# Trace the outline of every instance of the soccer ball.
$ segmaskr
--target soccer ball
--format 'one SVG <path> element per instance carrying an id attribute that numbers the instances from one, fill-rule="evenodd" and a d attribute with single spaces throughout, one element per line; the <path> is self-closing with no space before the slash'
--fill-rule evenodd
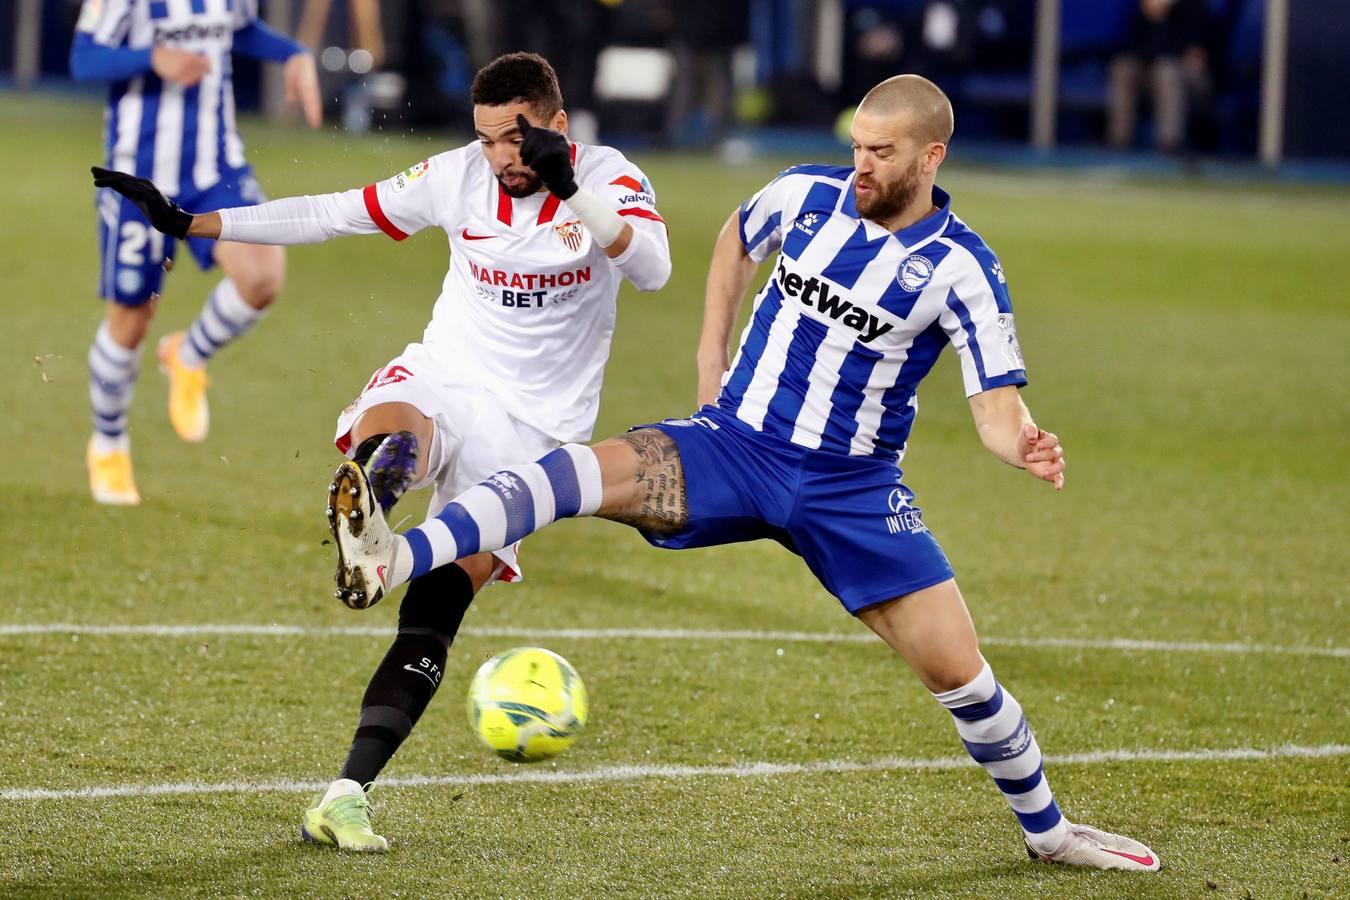
<path id="1" fill-rule="evenodd" d="M 471 727 L 483 742 L 504 759 L 514 762 L 535 762 L 558 755 L 573 743 L 584 727 L 588 710 L 587 693 L 579 674 L 564 658 L 546 649 L 526 647 L 508 650 L 493 657 L 483 664 L 474 676 L 468 693 L 467 711 Z"/>

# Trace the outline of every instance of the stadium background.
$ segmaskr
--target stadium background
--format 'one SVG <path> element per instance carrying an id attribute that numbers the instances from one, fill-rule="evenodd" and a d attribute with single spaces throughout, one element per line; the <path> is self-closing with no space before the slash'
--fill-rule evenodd
<path id="1" fill-rule="evenodd" d="M 765 543 L 667 555 L 607 522 L 567 522 L 529 541 L 526 584 L 485 593 L 452 651 L 443 690 L 376 792 L 377 828 L 395 840 L 390 858 L 342 859 L 299 845 L 294 834 L 308 792 L 331 777 L 346 747 L 362 686 L 394 625 L 394 601 L 357 615 L 330 599 L 331 560 L 319 500 L 333 462 L 330 421 L 377 367 L 420 333 L 445 266 L 441 236 L 355 239 L 291 251 L 288 290 L 265 324 L 212 364 L 214 433 L 204 446 L 180 445 L 164 421 L 164 386 L 146 363 L 131 421 L 143 507 L 105 510 L 89 502 L 81 460 L 88 418 L 83 357 L 99 315 L 89 164 L 99 161 L 100 100 L 63 76 L 74 3 L 0 2 L 0 251 L 6 378 L 0 389 L 0 567 L 10 588 L 0 624 L 2 895 L 296 894 L 745 896 L 1342 895 L 1350 888 L 1350 789 L 1346 789 L 1350 458 L 1350 302 L 1343 273 L 1350 214 L 1344 39 L 1350 17 L 1334 2 L 1289 3 L 1282 51 L 1272 60 L 1267 2 L 1206 0 L 1209 86 L 1193 109 L 1185 146 L 1158 154 L 1146 112 L 1128 150 L 1103 146 L 1111 60 L 1126 43 L 1134 3 L 1061 0 L 1058 26 L 1032 3 L 932 3 L 560 3 L 602 52 L 593 108 L 601 139 L 618 144 L 649 172 L 671 232 L 676 274 L 660 295 L 624 291 L 598 435 L 690 408 L 704 268 L 718 226 L 732 207 L 790 161 L 847 161 L 835 120 L 865 86 L 893 71 L 923 70 L 953 92 L 959 128 L 943 178 L 958 211 L 998 249 L 1017 308 L 1034 412 L 1063 438 L 1072 464 L 1062 497 L 1003 469 L 978 445 L 950 358 L 926 385 L 905 474 L 954 562 L 992 660 L 1031 712 L 1068 814 L 1145 839 L 1165 857 L 1164 873 L 1148 882 L 1027 865 L 1002 800 L 960 755 L 944 711 L 779 548 Z M 328 54 L 326 128 L 308 133 L 274 108 L 268 75 L 239 62 L 249 155 L 272 196 L 357 187 L 468 138 L 466 82 L 485 54 L 529 45 L 550 4 L 400 3 L 381 3 L 383 54 L 353 38 L 349 8 L 335 3 L 315 51 Z M 462 691 L 482 658 L 516 643 L 548 645 L 578 666 L 593 695 L 591 730 L 556 764 L 521 770 L 488 756 L 463 724 Z M 187 324 L 213 280 L 184 264 L 171 275 L 153 336 Z M 725 78 L 727 104 L 673 77 L 696 71 Z M 272 2 L 263 11 L 295 27 L 304 9 Z"/>

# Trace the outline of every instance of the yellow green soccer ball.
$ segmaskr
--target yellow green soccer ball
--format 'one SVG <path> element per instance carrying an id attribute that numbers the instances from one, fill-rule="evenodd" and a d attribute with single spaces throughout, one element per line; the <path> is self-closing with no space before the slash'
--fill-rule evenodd
<path id="1" fill-rule="evenodd" d="M 504 759 L 514 762 L 534 762 L 554 757 L 571 745 L 584 728 L 588 710 L 586 689 L 576 670 L 561 656 L 541 648 L 525 647 L 511 649 L 492 657 L 479 668 L 472 681 L 467 698 L 467 711 L 471 727 L 482 741 Z"/>

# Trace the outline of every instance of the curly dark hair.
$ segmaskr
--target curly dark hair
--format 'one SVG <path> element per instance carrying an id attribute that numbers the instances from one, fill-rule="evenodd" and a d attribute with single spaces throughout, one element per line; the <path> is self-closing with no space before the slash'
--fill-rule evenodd
<path id="1" fill-rule="evenodd" d="M 471 86 L 471 100 L 474 105 L 498 106 L 518 102 L 527 102 L 537 115 L 546 120 L 551 119 L 563 106 L 563 100 L 555 70 L 543 56 L 529 52 L 515 52 L 499 56 L 477 72 Z"/>

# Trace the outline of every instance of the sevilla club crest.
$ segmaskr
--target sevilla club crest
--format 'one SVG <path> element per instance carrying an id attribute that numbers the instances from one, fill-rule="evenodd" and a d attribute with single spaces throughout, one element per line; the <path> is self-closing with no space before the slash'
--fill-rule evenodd
<path id="1" fill-rule="evenodd" d="M 583 239 L 583 229 L 579 220 L 571 220 L 554 226 L 555 233 L 563 245 L 573 253 L 579 253 Z"/>

